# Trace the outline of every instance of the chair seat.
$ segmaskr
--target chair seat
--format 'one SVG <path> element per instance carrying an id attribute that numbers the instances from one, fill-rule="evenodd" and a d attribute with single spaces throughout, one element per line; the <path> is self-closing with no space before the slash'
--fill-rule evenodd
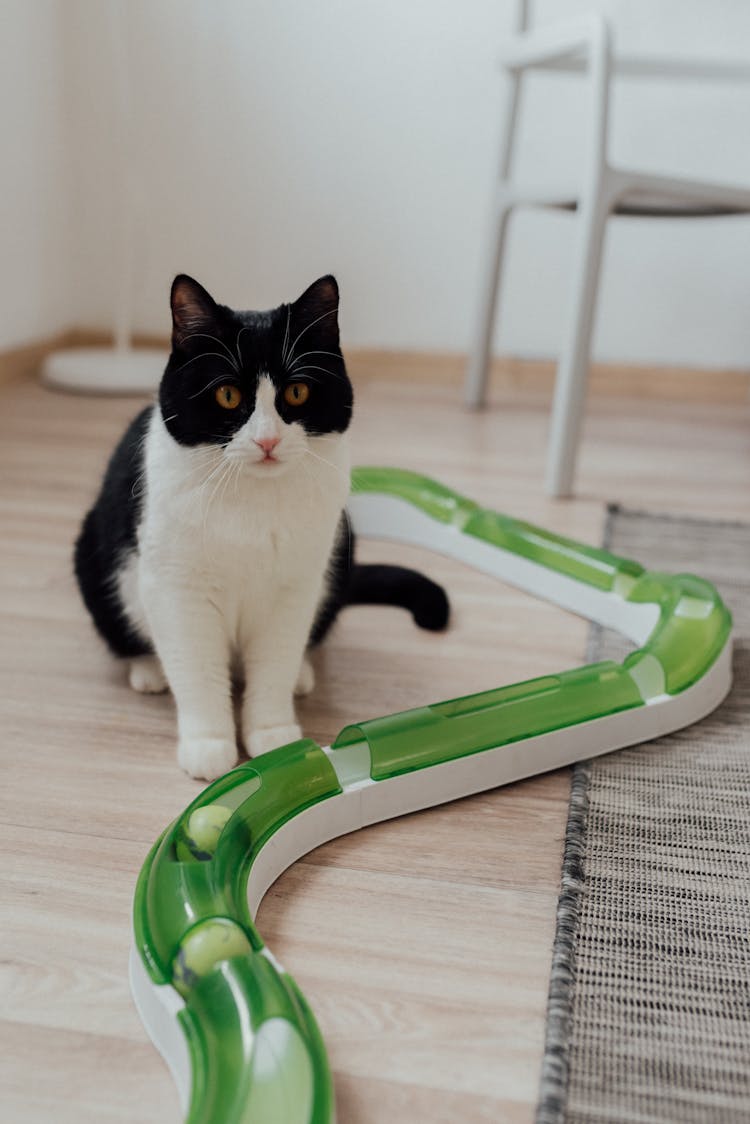
<path id="1" fill-rule="evenodd" d="M 645 78 L 670 81 L 679 80 L 737 84 L 750 81 L 750 65 L 744 58 L 728 59 L 706 59 L 674 56 L 614 54 L 611 61 L 611 71 L 614 76 L 630 78 Z M 584 73 L 588 64 L 585 53 L 579 52 L 558 57 L 542 58 L 530 65 L 529 69 L 576 73 Z"/>
<path id="2" fill-rule="evenodd" d="M 683 181 L 644 174 L 632 174 L 633 183 L 623 187 L 611 212 L 615 214 L 648 217 L 711 217 L 746 214 L 750 213 L 750 189 L 739 187 L 695 181 Z M 503 186 L 515 203 L 571 211 L 577 211 L 581 194 L 580 188 L 566 184 L 541 186 L 527 183 L 514 183 Z M 619 173 L 625 182 L 631 177 L 628 172 Z"/>

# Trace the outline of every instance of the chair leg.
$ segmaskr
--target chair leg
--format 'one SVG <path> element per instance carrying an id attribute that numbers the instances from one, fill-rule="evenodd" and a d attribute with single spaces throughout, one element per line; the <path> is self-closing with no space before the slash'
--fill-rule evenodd
<path id="1" fill-rule="evenodd" d="M 467 369 L 465 384 L 465 402 L 468 407 L 476 409 L 483 407 L 485 403 L 495 321 L 498 292 L 509 217 L 512 209 L 512 202 L 501 196 L 495 215 L 490 237 L 487 243 L 479 305 L 479 312 L 474 340 L 474 345 Z"/>
<path id="2" fill-rule="evenodd" d="M 591 337 L 595 312 L 599 272 L 606 222 L 610 208 L 610 200 L 603 190 L 584 202 L 581 208 L 579 241 L 573 277 L 571 317 L 568 336 L 563 349 L 557 371 L 549 443 L 546 480 L 546 492 L 554 498 L 571 495 L 587 386 Z"/>

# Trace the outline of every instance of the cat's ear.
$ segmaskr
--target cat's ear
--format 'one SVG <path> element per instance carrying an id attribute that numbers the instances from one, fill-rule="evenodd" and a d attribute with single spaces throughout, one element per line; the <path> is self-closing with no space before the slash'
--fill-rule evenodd
<path id="1" fill-rule="evenodd" d="M 339 339 L 338 312 L 339 302 L 339 292 L 337 283 L 333 275 L 326 275 L 313 283 L 292 305 L 294 320 L 298 331 L 312 328 L 316 337 L 323 338 L 329 348 L 338 347 Z"/>
<path id="2" fill-rule="evenodd" d="M 197 281 L 185 274 L 180 274 L 173 281 L 171 291 L 171 305 L 173 325 L 173 343 L 179 346 L 190 334 L 211 333 L 216 321 L 217 305 L 211 296 Z"/>

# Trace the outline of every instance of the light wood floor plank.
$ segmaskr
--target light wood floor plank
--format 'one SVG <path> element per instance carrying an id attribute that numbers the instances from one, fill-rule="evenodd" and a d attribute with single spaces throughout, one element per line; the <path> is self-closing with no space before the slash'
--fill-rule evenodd
<path id="1" fill-rule="evenodd" d="M 0 966 L 0 1116 L 13 1122 L 176 1121 L 180 1118 L 170 1076 L 144 1034 L 129 997 L 127 975 L 131 899 L 138 870 L 153 839 L 202 787 L 180 773 L 174 760 L 174 716 L 171 698 L 136 696 L 97 640 L 79 602 L 71 571 L 71 544 L 107 457 L 137 401 L 57 395 L 22 379 L 0 387 L 0 739 L 0 910 L 3 945 Z M 258 924 L 272 949 L 296 976 L 319 1018 L 334 1069 L 341 1124 L 414 1124 L 421 1120 L 529 1124 L 535 1102 L 568 782 L 562 771 L 376 827 L 321 847 L 283 875 L 261 906 Z M 354 445 L 357 462 L 397 464 L 434 475 L 479 501 L 592 543 L 600 539 L 605 502 L 728 518 L 750 519 L 750 409 L 747 404 L 594 396 L 587 415 L 578 496 L 571 502 L 551 502 L 541 494 L 549 399 L 522 386 L 496 392 L 486 414 L 464 413 L 457 388 L 444 380 L 408 379 L 395 359 L 385 373 L 358 380 Z M 444 637 L 421 633 L 396 610 L 360 608 L 345 613 L 324 649 L 315 658 L 319 687 L 299 710 L 307 733 L 327 743 L 346 722 L 565 668 L 583 659 L 585 623 L 452 563 L 417 551 L 367 543 L 361 557 L 417 564 L 448 587 L 453 604 L 452 628 Z"/>

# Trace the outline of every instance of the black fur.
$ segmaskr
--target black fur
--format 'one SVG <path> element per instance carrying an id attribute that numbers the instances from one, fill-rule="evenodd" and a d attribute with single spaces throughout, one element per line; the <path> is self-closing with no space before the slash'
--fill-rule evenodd
<path id="1" fill-rule="evenodd" d="M 187 445 L 227 443 L 254 411 L 258 373 L 267 373 L 277 389 L 276 408 L 283 420 L 300 422 L 308 433 L 317 435 L 347 430 L 350 421 L 354 396 L 340 349 L 337 315 L 339 296 L 336 280 L 329 275 L 314 283 L 297 301 L 266 312 L 237 312 L 216 303 L 202 287 L 185 275 L 179 275 L 172 285 L 173 349 L 160 386 L 159 402 L 167 429 L 178 442 Z M 282 393 L 290 381 L 308 383 L 312 392 L 303 407 L 289 407 Z M 238 387 L 243 397 L 237 409 L 226 410 L 215 401 L 216 388 L 223 383 Z"/>
<path id="2" fill-rule="evenodd" d="M 148 653 L 152 649 L 134 633 L 122 611 L 113 579 L 124 554 L 136 547 L 136 532 L 140 511 L 139 488 L 143 486 L 143 444 L 151 411 L 150 407 L 140 412 L 130 425 L 115 449 L 108 465 L 97 501 L 87 515 L 75 546 L 75 571 L 84 601 L 99 632 L 116 656 L 131 658 Z"/>
<path id="3" fill-rule="evenodd" d="M 315 646 L 323 640 L 342 608 L 354 604 L 388 605 L 404 608 L 411 612 L 416 624 L 422 628 L 438 632 L 446 627 L 449 619 L 449 603 L 443 588 L 414 570 L 398 566 L 358 564 L 354 562 L 355 540 L 347 515 L 343 513 L 331 561 L 330 571 L 332 576 L 328 596 L 319 608 L 310 636 L 310 644 Z"/>
<path id="4" fill-rule="evenodd" d="M 173 347 L 160 387 L 158 406 L 144 409 L 129 426 L 110 459 L 98 498 L 85 519 L 75 547 L 75 570 L 83 599 L 101 636 L 116 656 L 131 658 L 152 650 L 132 629 L 123 613 L 115 582 L 117 571 L 127 553 L 136 549 L 141 497 L 145 488 L 143 446 L 152 409 L 159 409 L 172 438 L 185 445 L 225 444 L 253 412 L 258 372 L 267 372 L 278 389 L 276 408 L 286 421 L 292 414 L 311 435 L 345 431 L 350 422 L 353 396 L 340 348 L 337 317 L 338 290 L 334 277 L 322 277 L 294 303 L 266 312 L 236 312 L 219 304 L 193 279 L 181 274 L 172 285 Z M 331 560 L 329 593 L 318 612 L 310 637 L 311 645 L 321 642 L 342 608 L 349 604 L 389 604 L 409 609 L 419 627 L 436 630 L 446 627 L 449 613 L 447 597 L 439 586 L 414 571 L 392 566 L 358 566 L 354 561 L 354 538 L 345 514 L 341 521 Z M 310 381 L 311 393 L 305 406 L 289 407 L 282 394 L 290 381 Z M 235 385 L 244 396 L 237 409 L 225 410 L 214 400 L 217 385 Z"/>

